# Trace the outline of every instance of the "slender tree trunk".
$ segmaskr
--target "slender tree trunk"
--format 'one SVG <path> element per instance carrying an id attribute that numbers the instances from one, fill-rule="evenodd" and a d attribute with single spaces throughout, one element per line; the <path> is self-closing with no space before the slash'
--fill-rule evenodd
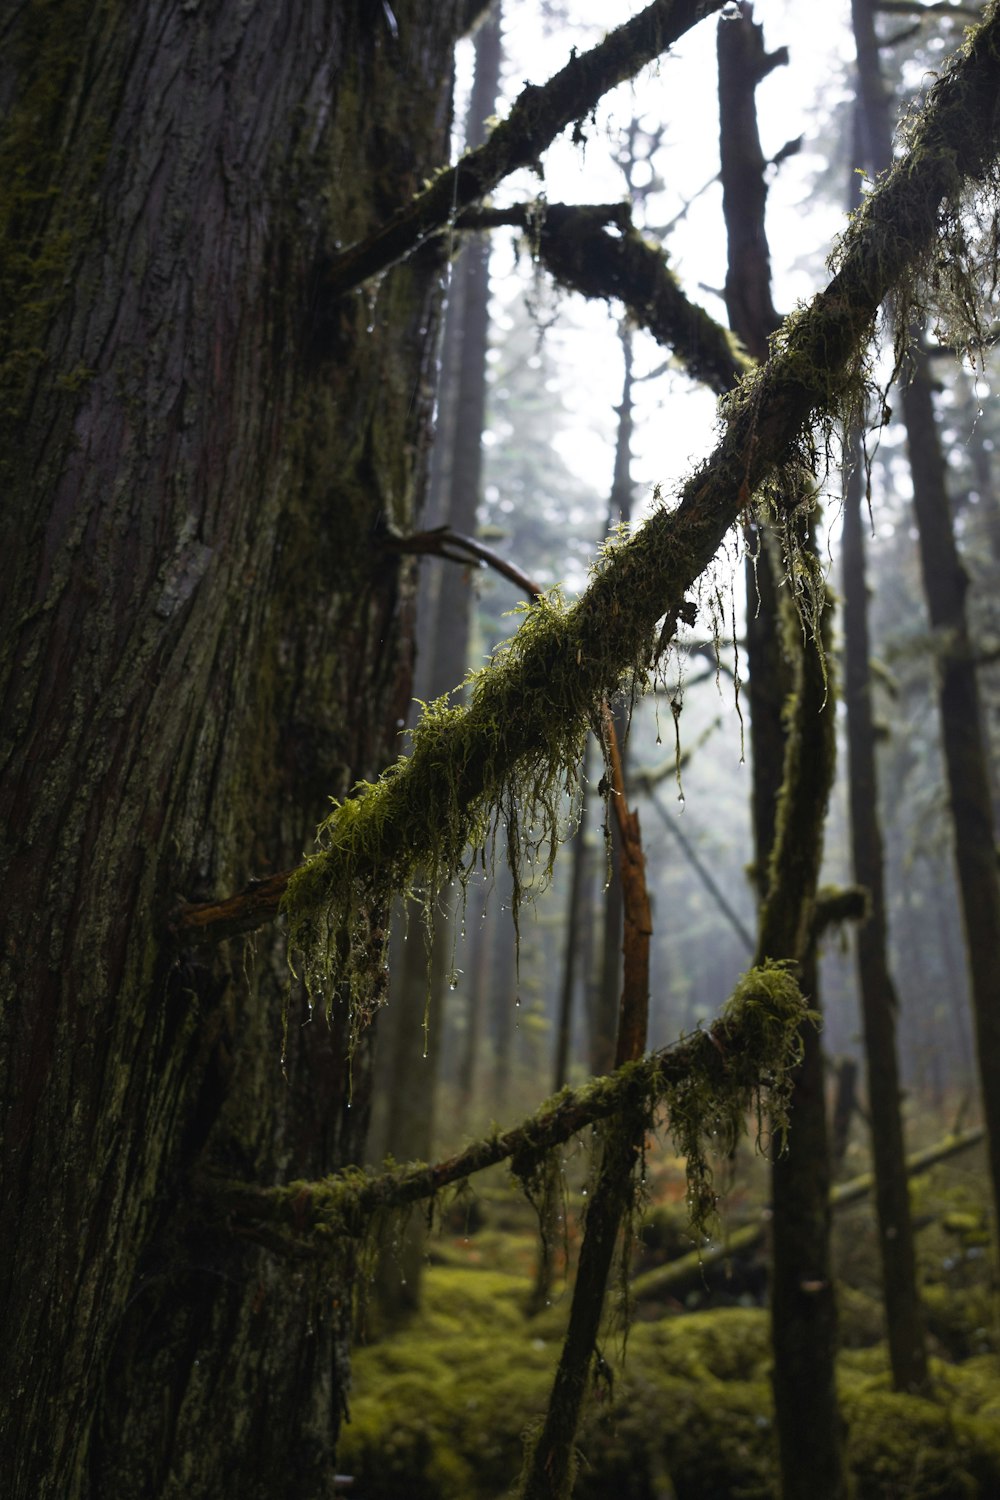
<path id="1" fill-rule="evenodd" d="M 622 979 L 623 903 L 621 876 L 621 836 L 615 818 L 609 806 L 611 861 L 611 877 L 605 893 L 600 987 L 597 993 L 591 1063 L 592 1072 L 599 1076 L 609 1072 L 613 1064 Z M 612 487 L 609 503 L 609 531 L 630 524 L 632 507 L 631 452 L 633 428 L 633 340 L 630 328 L 624 322 L 619 330 L 624 366 L 622 399 L 617 411 L 618 417 Z M 627 742 L 628 712 L 619 704 L 614 711 L 615 732 L 624 755 Z"/>
<path id="2" fill-rule="evenodd" d="M 517 1011 L 517 958 L 511 912 L 514 884 L 505 860 L 497 869 L 493 899 L 500 908 L 494 930 L 493 957 L 489 995 L 493 1052 L 489 1091 L 494 1116 L 498 1117 L 509 1104 L 514 1033 Z"/>
<path id="3" fill-rule="evenodd" d="M 864 502 L 861 478 L 863 459 L 857 444 L 845 484 L 842 549 L 843 555 L 845 699 L 847 709 L 850 830 L 854 880 L 868 891 L 869 912 L 857 933 L 857 967 L 863 1021 L 883 1290 L 893 1382 L 897 1390 L 918 1391 L 927 1384 L 927 1369 L 906 1168 L 896 1037 L 897 996 L 888 964 L 882 840 L 878 802 L 862 524 Z"/>
<path id="4" fill-rule="evenodd" d="M 564 944 L 562 975 L 557 1023 L 552 1091 L 556 1092 L 568 1082 L 573 1026 L 573 1002 L 578 989 L 578 961 L 581 957 L 581 933 L 587 917 L 584 909 L 587 887 L 586 877 L 588 864 L 587 827 L 588 799 L 584 792 L 580 810 L 580 820 L 572 843 L 572 861 Z"/>
<path id="5" fill-rule="evenodd" d="M 471 930 L 472 963 L 467 989 L 466 1025 L 456 1072 L 457 1116 L 458 1128 L 468 1134 L 473 1103 L 477 1096 L 477 1080 L 489 984 L 490 955 L 495 921 L 495 903 L 490 901 L 485 891 L 477 890 L 474 894 L 468 926 Z"/>
<path id="6" fill-rule="evenodd" d="M 793 606 L 778 599 L 774 537 L 748 535 L 748 649 L 753 767 L 755 858 L 758 886 L 766 896 L 761 915 L 757 957 L 798 960 L 803 993 L 818 1005 L 815 941 L 807 935 L 820 864 L 826 800 L 833 771 L 833 686 L 825 681 L 820 658 L 822 643 L 796 641 L 796 629 L 782 630 L 780 614 Z M 791 1127 L 786 1148 L 776 1151 L 772 1171 L 772 1335 L 775 1358 L 773 1379 L 783 1500 L 840 1500 L 848 1486 L 835 1384 L 836 1308 L 829 1249 L 830 1166 L 821 1046 L 814 1027 L 805 1027 L 790 1110 Z M 731 324 L 755 358 L 766 358 L 768 337 L 779 321 L 771 299 L 769 253 L 765 226 L 766 186 L 755 104 L 756 85 L 787 58 L 787 50 L 765 53 L 762 28 L 752 22 L 753 5 L 742 3 L 739 18 L 720 22 L 718 35 L 721 171 L 729 253 L 725 296 Z M 790 733 L 783 712 L 797 693 L 796 717 Z M 796 642 L 797 671 L 793 674 L 783 643 Z"/>
<path id="7" fill-rule="evenodd" d="M 1000 885 L 990 784 L 976 676 L 965 605 L 968 578 L 959 555 L 949 508 L 945 463 L 938 430 L 926 357 L 915 351 L 910 360 L 902 392 L 924 589 L 932 629 L 938 642 L 938 700 L 976 1032 L 982 1103 L 987 1134 L 995 1216 L 1000 1216 Z M 871 0 L 852 0 L 865 144 L 871 169 L 879 173 L 891 165 L 891 132 Z"/>
<path id="8" fill-rule="evenodd" d="M 411 904 L 410 925 L 414 933 L 405 949 L 393 1028 L 392 1071 L 386 1082 L 391 1103 L 386 1135 L 386 1152 L 398 1160 L 431 1158 L 436 1124 L 436 1102 L 454 946 L 455 904 L 450 900 L 435 913 L 432 936 L 427 947 L 416 938 L 423 917 L 417 904 Z M 447 489 L 442 498 L 441 522 L 464 534 L 475 534 L 482 468 L 482 434 L 485 423 L 486 365 L 489 325 L 489 243 L 485 236 L 473 235 L 465 242 L 455 270 L 457 315 L 460 319 L 454 412 L 451 422 L 451 452 L 446 466 Z M 472 570 L 449 567 L 438 583 L 433 627 L 428 633 L 427 695 L 430 700 L 458 690 L 466 674 L 474 595 Z M 381 1262 L 378 1279 L 380 1308 L 391 1320 L 413 1310 L 419 1303 L 425 1254 L 426 1222 L 415 1214 L 400 1235 L 396 1253 Z M 502 56 L 499 8 L 476 31 L 475 72 L 466 125 L 466 146 L 473 149 L 485 140 L 487 119 L 494 113 Z"/>
<path id="9" fill-rule="evenodd" d="M 0 968 L 2 1447 L 5 1495 L 21 1500 L 114 1496 L 261 1497 L 329 1489 L 344 1389 L 348 1298 L 202 1220 L 192 1207 L 192 1181 L 212 1166 L 264 1183 L 324 1173 L 357 1156 L 367 1110 L 367 1052 L 355 1056 L 350 1110 L 341 1008 L 310 1024 L 293 994 L 281 1076 L 283 956 L 278 934 L 209 954 L 171 950 L 167 919 L 178 899 L 218 895 L 297 859 L 330 795 L 385 763 L 408 696 L 409 566 L 386 560 L 371 540 L 379 512 L 406 528 L 419 498 L 439 268 L 434 251 L 389 274 L 375 294 L 348 297 L 327 324 L 312 310 L 323 259 L 407 198 L 446 153 L 455 8 L 393 0 L 400 34 L 394 41 L 379 10 L 340 4 L 104 7 L 59 0 L 6 10 L 0 59 L 3 322 L 0 361 L 4 521 L 20 542 L 0 559 L 0 809 L 4 944 Z"/>

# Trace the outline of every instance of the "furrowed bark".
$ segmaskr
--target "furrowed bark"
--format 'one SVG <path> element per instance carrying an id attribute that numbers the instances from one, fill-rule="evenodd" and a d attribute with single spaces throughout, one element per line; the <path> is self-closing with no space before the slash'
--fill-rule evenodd
<path id="1" fill-rule="evenodd" d="M 353 239 L 418 183 L 448 149 L 454 5 L 392 0 L 401 35 L 393 47 L 380 8 L 301 0 L 242 6 L 54 1 L 3 7 L 0 76 L 0 491 L 12 545 L 0 554 L 0 1190 L 0 1411 L 3 1493 L 12 1500 L 87 1500 L 96 1496 L 266 1497 L 328 1488 L 345 1387 L 347 1319 L 313 1278 L 284 1275 L 257 1247 L 191 1222 L 190 1175 L 212 1162 L 266 1184 L 288 1173 L 319 1175 L 358 1157 L 367 1109 L 367 1055 L 356 1055 L 350 1110 L 343 1029 L 289 1025 L 284 1077 L 280 1063 L 285 957 L 279 932 L 246 955 L 217 947 L 196 957 L 163 943 L 163 915 L 181 893 L 204 900 L 297 859 L 331 792 L 386 764 L 408 696 L 409 569 L 370 545 L 380 511 L 402 530 L 415 524 L 430 407 L 439 251 L 416 256 L 330 324 L 314 317 L 316 264 L 336 238 Z M 243 909 L 277 901 L 270 881 L 247 891 Z"/>

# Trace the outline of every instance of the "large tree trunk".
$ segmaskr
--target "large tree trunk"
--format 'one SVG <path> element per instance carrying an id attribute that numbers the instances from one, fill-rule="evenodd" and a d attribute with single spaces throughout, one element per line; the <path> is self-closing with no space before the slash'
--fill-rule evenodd
<path id="1" fill-rule="evenodd" d="M 205 1222 L 195 1190 L 216 1169 L 263 1183 L 320 1174 L 357 1155 L 366 1112 L 366 1055 L 355 1056 L 349 1101 L 341 1010 L 309 1025 L 293 992 L 282 1076 L 282 944 L 269 934 L 253 952 L 174 953 L 167 918 L 177 899 L 219 895 L 297 859 L 329 797 L 386 761 L 408 697 L 409 566 L 385 558 L 374 539 L 378 522 L 409 526 L 420 487 L 439 265 L 427 253 L 319 317 L 323 257 L 380 222 L 446 154 L 455 7 L 394 0 L 398 37 L 380 8 L 350 3 L 105 8 L 58 0 L 8 15 L 0 73 L 4 218 L 3 477 L 8 545 L 0 562 L 2 907 L 5 914 L 0 1069 L 3 1102 L 0 1397 L 8 1496 L 328 1494 L 341 1404 L 346 1304 L 332 1275 L 298 1274 Z"/>

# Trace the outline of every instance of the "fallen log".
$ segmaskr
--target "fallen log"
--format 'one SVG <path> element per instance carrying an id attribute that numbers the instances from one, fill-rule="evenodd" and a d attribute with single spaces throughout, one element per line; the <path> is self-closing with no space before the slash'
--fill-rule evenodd
<path id="1" fill-rule="evenodd" d="M 669 1298 L 678 1299 L 705 1286 L 709 1273 L 715 1268 L 750 1253 L 765 1239 L 770 1216 L 764 1215 L 756 1222 L 741 1226 L 721 1242 L 705 1249 L 695 1250 L 636 1277 L 630 1284 L 630 1296 L 637 1303 Z M 948 1135 L 928 1148 L 906 1157 L 907 1176 L 912 1176 L 977 1145 L 984 1139 L 984 1129 L 977 1127 Z M 874 1189 L 874 1173 L 868 1172 L 833 1187 L 830 1196 L 831 1209 L 835 1212 L 861 1200 Z"/>

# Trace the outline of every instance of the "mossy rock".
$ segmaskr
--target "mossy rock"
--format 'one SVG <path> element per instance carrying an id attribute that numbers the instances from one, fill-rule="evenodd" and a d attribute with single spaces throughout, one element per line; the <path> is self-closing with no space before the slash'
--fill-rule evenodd
<path id="1" fill-rule="evenodd" d="M 625 1376 L 615 1383 L 615 1398 L 611 1403 L 591 1402 L 580 1437 L 581 1460 L 573 1500 L 657 1500 L 672 1493 L 679 1500 L 774 1500 L 778 1482 L 773 1443 L 773 1406 L 769 1383 L 705 1379 L 696 1383 L 670 1376 L 647 1366 L 641 1374 L 629 1355 Z"/>
<path id="2" fill-rule="evenodd" d="M 715 1380 L 727 1382 L 756 1380 L 766 1374 L 771 1360 L 769 1317 L 764 1310 L 753 1308 L 721 1308 L 664 1319 L 654 1324 L 644 1324 L 634 1330 L 629 1341 L 630 1358 L 662 1369 L 665 1374 L 692 1381 Z"/>
<path id="3" fill-rule="evenodd" d="M 366 1370 L 364 1358 L 356 1362 L 361 1393 L 352 1404 L 351 1420 L 343 1432 L 337 1464 L 354 1476 L 357 1493 L 388 1500 L 465 1500 L 506 1495 L 521 1467 L 523 1430 L 544 1411 L 558 1345 L 551 1344 L 536 1351 L 528 1340 L 476 1339 L 453 1363 L 440 1347 L 435 1380 L 424 1363 L 418 1375 Z"/>

